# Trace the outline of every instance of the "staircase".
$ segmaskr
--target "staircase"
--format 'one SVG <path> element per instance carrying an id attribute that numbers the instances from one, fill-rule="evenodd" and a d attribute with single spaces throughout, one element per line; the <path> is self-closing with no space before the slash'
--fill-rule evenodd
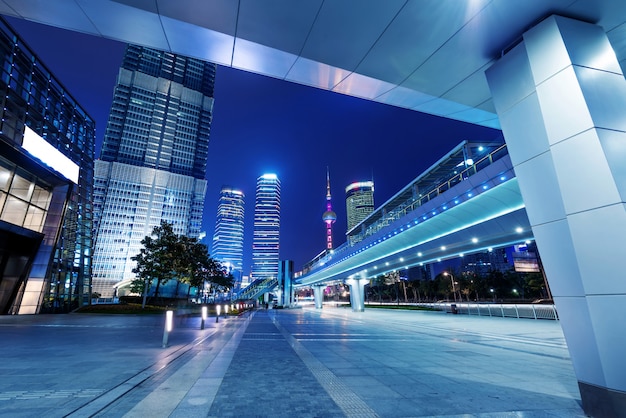
<path id="1" fill-rule="evenodd" d="M 273 278 L 260 279 L 256 280 L 249 285 L 244 289 L 240 291 L 237 295 L 237 300 L 251 300 L 257 298 L 264 293 L 271 291 L 278 286 L 278 282 L 277 278 L 271 277 Z"/>

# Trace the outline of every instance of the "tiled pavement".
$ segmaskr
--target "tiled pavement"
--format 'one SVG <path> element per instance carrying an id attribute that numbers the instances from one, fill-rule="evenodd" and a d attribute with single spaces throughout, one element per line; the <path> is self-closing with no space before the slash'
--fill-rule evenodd
<path id="1" fill-rule="evenodd" d="M 344 417 L 583 417 L 576 381 L 559 322 L 461 316 L 435 312 L 413 312 L 370 309 L 358 314 L 344 308 L 325 308 L 321 311 L 306 309 L 257 311 L 250 316 L 207 321 L 206 329 L 200 331 L 199 319 L 177 320 L 167 348 L 162 348 L 163 318 L 151 316 L 64 315 L 50 316 L 0 317 L 0 417 Z"/>

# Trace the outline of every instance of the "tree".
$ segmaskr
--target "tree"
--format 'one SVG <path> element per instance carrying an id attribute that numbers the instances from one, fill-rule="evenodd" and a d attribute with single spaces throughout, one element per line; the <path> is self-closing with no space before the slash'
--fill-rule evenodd
<path id="1" fill-rule="evenodd" d="M 180 281 L 189 285 L 189 292 L 192 288 L 196 288 L 199 294 L 206 283 L 212 283 L 217 290 L 224 287 L 231 288 L 234 283 L 234 277 L 226 274 L 225 270 L 221 264 L 209 256 L 208 250 L 207 246 L 199 242 L 195 238 L 181 237 L 181 243 L 184 250 L 181 259 L 179 271 L 179 275 Z"/>
<path id="2" fill-rule="evenodd" d="M 165 221 L 161 221 L 160 225 L 153 228 L 151 235 L 144 238 L 141 242 L 143 246 L 138 254 L 130 259 L 136 262 L 136 266 L 132 271 L 136 274 L 136 278 L 131 283 L 131 290 L 135 292 L 141 292 L 143 296 L 142 307 L 145 307 L 148 292 L 151 287 L 154 280 L 156 280 L 156 284 L 155 297 L 158 297 L 159 286 L 174 276 L 176 264 L 175 259 L 180 252 L 179 243 L 179 238 L 173 231 L 173 226 Z"/>

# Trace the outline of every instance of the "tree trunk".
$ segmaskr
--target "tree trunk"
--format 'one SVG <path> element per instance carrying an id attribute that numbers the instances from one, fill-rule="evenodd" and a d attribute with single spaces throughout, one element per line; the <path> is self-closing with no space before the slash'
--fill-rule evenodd
<path id="1" fill-rule="evenodd" d="M 144 279 L 144 285 L 142 301 L 142 309 L 144 309 L 146 305 L 147 295 L 150 285 L 150 281 L 146 279 L 145 281 Z"/>

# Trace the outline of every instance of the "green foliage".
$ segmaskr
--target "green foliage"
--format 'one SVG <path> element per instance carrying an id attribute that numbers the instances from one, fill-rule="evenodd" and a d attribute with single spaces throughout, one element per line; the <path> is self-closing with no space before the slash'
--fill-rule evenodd
<path id="1" fill-rule="evenodd" d="M 176 235 L 173 230 L 173 225 L 163 220 L 160 225 L 154 228 L 151 235 L 144 238 L 141 242 L 143 246 L 138 254 L 130 259 L 137 263 L 133 271 L 137 277 L 131 283 L 130 289 L 134 293 L 143 294 L 156 280 L 157 286 L 157 296 L 159 286 L 172 279 L 198 289 L 202 288 L 205 282 L 212 283 L 215 289 L 227 289 L 233 286 L 234 278 L 226 273 L 220 263 L 209 256 L 207 246 L 201 243 L 195 238 Z"/>

